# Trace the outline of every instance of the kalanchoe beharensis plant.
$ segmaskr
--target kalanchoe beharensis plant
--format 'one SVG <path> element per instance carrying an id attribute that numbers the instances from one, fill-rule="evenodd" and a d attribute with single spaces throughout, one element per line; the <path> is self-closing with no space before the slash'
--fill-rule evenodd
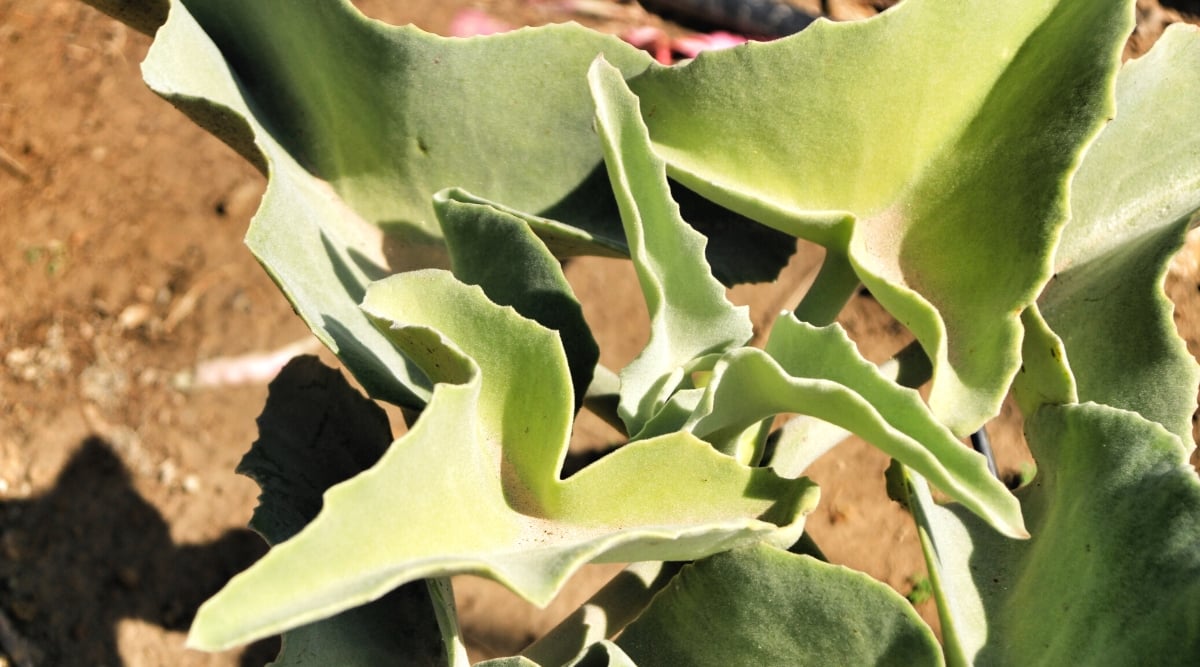
<path id="1" fill-rule="evenodd" d="M 1174 25 L 1147 56 L 1120 66 L 1121 45 L 1133 26 L 1133 0 L 908 0 L 872 19 L 843 25 L 820 21 L 791 38 L 715 52 L 669 68 L 615 39 L 569 24 L 470 39 L 448 39 L 364 19 L 347 1 L 173 0 L 143 68 L 148 85 L 266 171 L 270 183 L 246 241 L 305 321 L 375 399 L 398 404 L 416 419 L 396 442 L 380 409 L 310 358 L 291 364 L 273 386 L 257 441 L 240 468 L 264 489 L 252 524 L 274 547 L 199 610 L 190 645 L 215 650 L 283 632 L 282 664 L 466 664 L 447 577 L 462 572 L 493 578 L 534 603 L 545 603 L 586 562 L 636 562 L 576 614 L 505 665 L 976 664 L 1195 664 L 1200 658 L 1200 483 L 1188 463 L 1198 370 L 1176 333 L 1161 281 L 1200 204 L 1200 34 Z M 941 644 L 902 596 L 862 574 L 827 562 L 802 529 L 819 496 L 803 470 L 851 431 L 894 458 L 887 484 L 918 524 L 943 631 Z M 598 350 L 560 266 L 561 259 L 590 253 L 632 260 L 651 316 L 651 338 L 640 355 L 619 373 L 597 366 Z M 878 368 L 864 360 L 833 318 L 861 283 L 917 338 L 930 382 L 927 402 L 896 378 L 913 376 L 899 361 Z M 793 247 L 792 236 L 824 245 L 827 258 L 809 295 L 775 322 L 764 349 L 751 348 L 748 313 L 725 300 L 726 284 L 772 279 Z M 1020 404 L 1038 475 L 1013 495 L 960 439 L 994 418 L 1010 390 Z M 629 443 L 566 478 L 561 474 L 574 416 L 583 405 L 624 426 Z M 164 5 L 111 4 L 136 26 L 156 27 Z M 767 446 L 773 417 L 798 414 Z M 930 484 L 953 502 L 934 504 Z"/>

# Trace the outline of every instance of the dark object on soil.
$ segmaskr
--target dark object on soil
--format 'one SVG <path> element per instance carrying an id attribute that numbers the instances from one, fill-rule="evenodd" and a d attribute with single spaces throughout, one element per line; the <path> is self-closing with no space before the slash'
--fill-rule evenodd
<path id="1" fill-rule="evenodd" d="M 800 9 L 779 0 L 638 0 L 646 9 L 687 27 L 704 31 L 725 30 L 757 37 L 781 37 L 801 31 L 817 18 Z"/>
<path id="2" fill-rule="evenodd" d="M 1161 0 L 1161 4 L 1168 9 L 1173 9 L 1182 13 L 1200 17 L 1200 0 Z"/>
<path id="3" fill-rule="evenodd" d="M 971 435 L 971 443 L 974 449 L 985 456 L 988 468 L 993 476 L 1000 478 L 996 464 L 994 454 L 985 427 L 981 427 L 980 429 Z"/>

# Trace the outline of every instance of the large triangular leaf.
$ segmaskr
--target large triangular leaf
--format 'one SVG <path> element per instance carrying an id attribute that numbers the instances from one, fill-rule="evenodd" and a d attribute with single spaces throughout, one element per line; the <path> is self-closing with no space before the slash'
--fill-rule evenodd
<path id="1" fill-rule="evenodd" d="M 791 38 L 703 54 L 684 67 L 650 70 L 631 80 L 656 149 L 683 184 L 761 222 L 845 252 L 871 293 L 915 334 L 935 364 L 930 405 L 957 434 L 965 436 L 997 412 L 1020 362 L 1020 316 L 1050 277 L 1051 254 L 1066 216 L 1067 182 L 1084 148 L 1112 112 L 1112 85 L 1124 40 L 1132 25 L 1132 0 L 1105 2 L 1020 2 L 910 0 L 865 22 L 837 24 L 820 21 Z"/>
<path id="2" fill-rule="evenodd" d="M 1062 338 L 1078 385 L 1080 399 L 1132 410 L 1164 426 L 1190 444 L 1200 370 L 1175 330 L 1171 304 L 1162 288 L 1169 258 L 1182 246 L 1184 235 L 1200 204 L 1200 132 L 1196 131 L 1195 109 L 1200 106 L 1200 39 L 1194 26 L 1172 26 L 1146 57 L 1127 63 L 1118 79 L 1116 116 L 1089 149 L 1072 183 L 1071 216 L 1056 257 L 1056 274 L 1038 303 L 1049 325 Z"/>
<path id="3" fill-rule="evenodd" d="M 943 664 L 935 636 L 906 600 L 885 585 L 857 571 L 763 545 L 719 554 L 687 566 L 657 595 L 647 610 L 623 632 L 616 643 L 642 667 L 676 665 L 725 667 L 731 665 L 892 665 L 908 667 Z"/>
<path id="4" fill-rule="evenodd" d="M 1033 539 L 1022 543 L 1003 539 L 959 506 L 936 506 L 924 490 L 911 495 L 922 530 L 932 537 L 927 544 L 944 615 L 945 637 L 951 664 L 1002 665 L 1192 665 L 1200 654 L 1200 481 L 1186 459 L 1184 446 L 1162 427 L 1131 412 L 1093 404 L 1042 407 L 1027 423 L 1027 438 L 1039 465 L 1037 478 L 1019 493 Z M 919 488 L 925 483 L 917 476 L 913 484 Z"/>
<path id="5" fill-rule="evenodd" d="M 675 390 L 681 380 L 684 366 L 702 355 L 717 353 L 745 343 L 754 334 L 747 307 L 734 307 L 726 297 L 723 287 L 713 276 L 704 256 L 705 238 L 684 222 L 671 195 L 665 165 L 650 149 L 650 139 L 639 115 L 638 102 L 627 88 L 619 70 L 599 59 L 589 71 L 588 80 L 596 105 L 596 124 L 604 149 L 606 167 L 615 192 L 631 256 L 650 313 L 651 329 L 647 346 L 621 374 L 622 383 L 619 410 L 630 434 L 636 435 Z"/>
<path id="6" fill-rule="evenodd" d="M 629 444 L 563 481 L 558 478 L 567 448 L 573 400 L 564 352 L 555 333 L 487 300 L 480 288 L 464 285 L 442 270 L 424 270 L 395 276 L 372 285 L 363 307 L 386 329 L 387 336 L 437 382 L 431 402 L 407 434 L 391 446 L 376 466 L 327 492 L 321 514 L 300 533 L 233 580 L 199 611 L 189 640 L 196 646 L 213 649 L 240 643 L 306 623 L 370 601 L 407 581 L 465 571 L 493 578 L 535 603 L 547 603 L 572 571 L 590 560 L 687 560 L 763 539 L 789 544 L 799 538 L 804 516 L 816 504 L 816 488 L 808 480 L 785 480 L 764 469 L 745 468 L 686 432 Z"/>
<path id="7" fill-rule="evenodd" d="M 429 397 L 429 383 L 389 345 L 357 308 L 367 283 L 398 270 L 446 263 L 432 205 L 432 194 L 446 187 L 462 187 L 493 200 L 581 227 L 619 229 L 616 211 L 601 165 L 601 150 L 592 128 L 592 105 L 584 76 L 594 55 L 602 52 L 627 75 L 643 70 L 651 59 L 619 40 L 575 26 L 560 26 L 471 40 L 442 39 L 410 27 L 394 28 L 365 18 L 347 2 L 294 3 L 279 1 L 194 0 L 185 6 L 176 1 L 142 69 L 151 87 L 269 172 L 268 189 L 246 241 L 318 337 L 336 353 L 373 396 L 418 408 Z"/>

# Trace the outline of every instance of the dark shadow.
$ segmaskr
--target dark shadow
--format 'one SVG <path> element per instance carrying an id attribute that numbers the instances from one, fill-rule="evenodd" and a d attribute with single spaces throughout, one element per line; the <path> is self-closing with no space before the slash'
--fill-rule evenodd
<path id="1" fill-rule="evenodd" d="M 1173 9 L 1182 13 L 1200 17 L 1200 0 L 1161 0 L 1161 4 L 1166 8 Z"/>
<path id="2" fill-rule="evenodd" d="M 93 437 L 86 439 L 61 472 L 52 490 L 37 498 L 0 502 L 0 607 L 31 652 L 32 665 L 123 665 L 117 646 L 117 625 L 123 619 L 137 619 L 174 631 L 187 630 L 199 605 L 219 590 L 230 577 L 246 568 L 267 551 L 263 540 L 249 530 L 230 530 L 216 541 L 203 544 L 175 544 L 165 521 L 156 509 L 138 494 L 122 461 L 103 440 Z M 266 664 L 278 651 L 277 640 L 254 645 L 242 658 L 243 667 Z"/>

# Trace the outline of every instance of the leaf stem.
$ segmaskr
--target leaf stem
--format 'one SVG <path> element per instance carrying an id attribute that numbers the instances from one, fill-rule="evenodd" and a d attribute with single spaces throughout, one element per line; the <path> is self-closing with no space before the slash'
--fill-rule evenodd
<path id="1" fill-rule="evenodd" d="M 649 561 L 630 564 L 573 613 L 548 633 L 525 649 L 521 655 L 541 665 L 557 665 L 570 663 L 583 653 L 589 645 L 613 636 L 638 617 L 651 600 L 674 576 L 685 563 Z"/>
<path id="2" fill-rule="evenodd" d="M 827 250 L 825 259 L 812 285 L 795 309 L 794 314 L 800 320 L 818 326 L 825 326 L 834 322 L 842 309 L 858 289 L 860 282 L 846 255 L 832 250 Z"/>

